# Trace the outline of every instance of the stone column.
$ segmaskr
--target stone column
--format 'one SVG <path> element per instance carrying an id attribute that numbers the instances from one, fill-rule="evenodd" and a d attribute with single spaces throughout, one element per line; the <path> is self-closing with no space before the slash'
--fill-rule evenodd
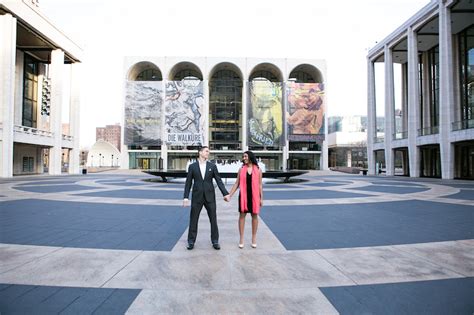
<path id="1" fill-rule="evenodd" d="M 125 130 L 126 126 L 125 107 L 126 98 L 127 80 L 126 76 L 123 77 L 125 77 L 124 82 L 122 86 L 123 90 L 122 91 L 122 115 L 123 115 L 121 131 L 121 138 L 120 169 L 129 169 L 129 159 L 128 144 L 125 143 Z M 163 119 L 162 118 L 161 126 L 163 126 Z M 162 110 L 162 115 L 164 115 L 164 110 Z M 162 139 L 163 137 L 163 132 L 162 130 Z"/>
<path id="2" fill-rule="evenodd" d="M 450 142 L 449 137 L 454 116 L 454 87 L 453 64 L 452 31 L 451 33 L 451 13 L 443 1 L 439 1 L 439 56 L 440 76 L 439 87 L 440 85 L 439 96 L 440 101 L 439 106 L 440 110 L 439 115 L 439 131 L 440 151 L 442 179 L 452 179 L 454 175 L 454 150 L 453 146 Z"/>
<path id="3" fill-rule="evenodd" d="M 288 112 L 288 103 L 286 89 L 286 85 L 287 84 L 283 83 L 282 91 L 283 113 L 282 112 L 283 118 L 283 133 L 285 136 L 283 148 L 282 161 L 282 171 L 286 171 L 288 166 L 289 152 L 288 128 L 287 121 L 286 112 Z M 320 166 L 322 157 L 320 155 Z"/>
<path id="4" fill-rule="evenodd" d="M 420 159 L 416 141 L 418 134 L 418 129 L 421 128 L 420 119 L 421 119 L 420 115 L 419 80 L 418 58 L 417 35 L 411 27 L 408 30 L 408 108 L 408 156 L 410 173 L 410 177 L 420 177 Z"/>
<path id="5" fill-rule="evenodd" d="M 14 133 L 13 129 L 14 123 L 14 116 L 15 78 L 16 50 L 16 19 L 9 14 L 0 15 L 0 93 L 0 115 L 1 129 L 0 129 L 2 140 L 0 144 L 0 177 L 13 177 L 13 149 Z"/>
<path id="6" fill-rule="evenodd" d="M 69 113 L 70 129 L 70 134 L 73 138 L 73 148 L 70 152 L 69 163 L 69 174 L 80 174 L 80 106 L 80 91 L 81 77 L 80 72 L 81 64 L 75 63 L 70 65 L 71 69 L 70 97 L 70 109 Z"/>
<path id="7" fill-rule="evenodd" d="M 386 174 L 388 176 L 394 176 L 394 153 L 392 149 L 392 144 L 394 128 L 394 75 L 392 57 L 392 50 L 386 45 L 384 49 L 385 73 L 385 140 L 385 152 Z"/>
<path id="8" fill-rule="evenodd" d="M 406 65 L 402 65 L 402 71 L 401 76 L 402 80 L 401 91 L 402 92 L 401 97 L 401 104 L 402 102 L 401 111 L 402 109 L 401 115 L 402 113 L 401 120 L 401 130 L 399 131 L 406 133 L 408 130 L 408 71 L 407 67 L 404 66 Z"/>
<path id="9" fill-rule="evenodd" d="M 61 175 L 62 147 L 62 129 L 61 116 L 63 101 L 64 58 L 64 52 L 59 49 L 51 51 L 50 77 L 51 75 L 51 132 L 53 133 L 54 141 L 53 147 L 51 147 L 49 157 L 49 174 L 54 175 Z"/>
<path id="10" fill-rule="evenodd" d="M 242 142 L 242 148 L 241 146 L 242 151 L 247 151 L 248 149 L 247 129 L 248 127 L 247 121 L 248 113 L 249 102 L 248 97 L 248 93 L 249 81 L 248 81 L 244 79 L 243 81 L 242 96 L 242 128 L 241 133 L 242 131 L 242 138 L 241 136 Z"/>
<path id="11" fill-rule="evenodd" d="M 375 76 L 374 63 L 368 57 L 367 61 L 367 65 L 368 79 L 367 85 L 368 91 L 368 102 L 367 113 L 368 117 L 367 128 L 367 148 L 368 170 L 368 175 L 375 175 L 375 156 L 373 151 L 374 139 L 376 135 L 376 112 L 375 108 L 376 104 L 375 99 Z"/>
<path id="12" fill-rule="evenodd" d="M 210 137 L 209 130 L 209 123 L 210 125 L 209 114 L 210 105 L 209 96 L 209 81 L 204 79 L 202 85 L 203 83 L 204 102 L 203 106 L 204 106 L 203 112 L 204 116 L 204 120 L 203 133 L 203 142 L 201 145 L 205 146 L 209 146 Z"/>
<path id="13" fill-rule="evenodd" d="M 161 170 L 167 172 L 168 164 L 168 146 L 166 140 L 167 142 L 167 133 L 165 123 L 166 119 L 166 110 L 165 112 L 166 104 L 166 88 L 167 80 L 163 80 L 162 91 L 163 98 L 162 107 L 162 121 L 161 119 L 162 125 L 161 130 L 162 136 L 161 157 L 163 160 L 163 170 Z M 127 167 L 125 168 L 128 168 L 128 160 L 129 156 L 127 152 L 127 158 L 126 156 L 127 163 Z"/>

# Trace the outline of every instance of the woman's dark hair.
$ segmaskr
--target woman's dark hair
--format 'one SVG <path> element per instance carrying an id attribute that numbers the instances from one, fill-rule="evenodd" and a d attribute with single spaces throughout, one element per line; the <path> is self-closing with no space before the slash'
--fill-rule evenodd
<path id="1" fill-rule="evenodd" d="M 259 168 L 258 162 L 255 155 L 252 151 L 245 151 L 244 154 L 247 154 L 251 163 L 255 165 Z"/>

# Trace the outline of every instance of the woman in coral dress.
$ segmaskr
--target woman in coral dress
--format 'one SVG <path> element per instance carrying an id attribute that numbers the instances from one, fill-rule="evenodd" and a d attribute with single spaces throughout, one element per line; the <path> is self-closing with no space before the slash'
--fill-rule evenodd
<path id="1" fill-rule="evenodd" d="M 239 248 L 244 248 L 244 231 L 246 214 L 250 213 L 252 217 L 252 248 L 257 248 L 256 236 L 258 225 L 258 216 L 263 203 L 262 173 L 260 169 L 256 158 L 253 152 L 247 150 L 243 155 L 243 165 L 239 170 L 236 181 L 229 194 L 229 201 L 238 188 L 240 188 L 239 197 L 239 227 L 240 237 Z"/>

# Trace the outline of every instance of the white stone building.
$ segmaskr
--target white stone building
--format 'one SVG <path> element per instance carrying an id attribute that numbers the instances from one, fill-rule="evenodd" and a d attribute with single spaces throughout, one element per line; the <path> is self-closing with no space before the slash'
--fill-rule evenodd
<path id="1" fill-rule="evenodd" d="M 355 116 L 339 116 L 329 117 L 328 122 L 328 148 L 329 168 L 358 168 L 365 169 L 367 166 L 367 116 L 353 115 Z"/>
<path id="2" fill-rule="evenodd" d="M 473 94 L 474 66 L 474 3 L 469 0 L 432 0 L 426 6 L 369 51 L 367 58 L 368 64 L 368 152 L 369 174 L 375 174 L 376 165 L 383 165 L 387 175 L 395 175 L 395 160 L 402 160 L 403 173 L 413 177 L 441 177 L 445 179 L 460 178 L 474 179 L 474 98 Z M 377 116 L 385 116 L 384 127 L 377 126 Z M 380 87 L 374 82 L 385 82 Z M 400 124 L 395 123 L 396 118 L 400 118 Z M 385 130 L 381 134 L 376 131 Z"/>
<path id="3" fill-rule="evenodd" d="M 263 59 L 255 58 L 166 57 L 126 57 L 124 65 L 124 100 L 125 114 L 122 139 L 122 168 L 131 168 L 174 170 L 184 170 L 189 160 L 196 157 L 197 143 L 209 146 L 212 160 L 229 161 L 240 160 L 243 152 L 250 149 L 265 163 L 267 170 L 304 169 L 328 169 L 327 145 L 325 140 L 326 131 L 326 122 L 327 100 L 324 89 L 326 74 L 326 63 L 322 60 Z M 254 115 L 261 115 L 252 111 L 251 103 L 262 102 L 258 97 L 270 99 L 276 95 L 257 95 L 258 82 L 275 87 L 270 91 L 281 93 L 281 109 L 272 107 L 258 119 L 274 126 L 279 133 L 279 140 L 274 142 L 261 139 L 263 144 L 258 145 L 249 138 L 254 136 Z M 306 130 L 296 126 L 295 109 L 288 107 L 288 94 L 292 102 L 300 96 L 287 91 L 298 84 L 310 90 L 301 93 L 314 93 L 309 87 L 314 86 L 324 97 L 324 102 L 315 107 L 319 113 L 313 122 L 309 123 Z M 138 100 L 149 99 L 153 95 L 159 95 L 153 111 L 145 115 Z M 144 127 L 139 122 L 144 120 L 157 122 Z M 176 130 L 180 128 L 183 133 L 190 129 L 186 139 Z M 190 92 L 183 92 L 182 86 L 188 86 L 188 91 L 193 90 L 194 98 Z M 185 115 L 190 116 L 184 121 L 176 122 Z M 134 82 L 145 82 L 139 88 Z M 202 131 L 196 131 L 195 125 L 199 125 Z M 279 120 L 283 121 L 283 126 L 279 126 Z M 147 91 L 154 90 L 148 97 Z M 186 145 L 182 141 L 190 141 Z M 293 124 L 288 130 L 288 124 Z M 182 97 L 183 102 L 177 101 Z M 153 140 L 155 136 L 161 138 Z M 136 107 L 135 111 L 129 108 Z"/>
<path id="4" fill-rule="evenodd" d="M 21 174 L 38 174 L 46 172 L 53 175 L 61 174 L 66 169 L 70 173 L 79 173 L 79 80 L 78 69 L 82 50 L 48 20 L 42 14 L 37 1 L 15 0 L 0 0 L 0 177 L 8 177 Z M 69 134 L 63 134 L 61 125 L 65 122 L 69 123 Z M 62 111 L 69 111 L 69 121 L 62 121 Z M 69 156 L 68 162 L 63 160 Z"/>

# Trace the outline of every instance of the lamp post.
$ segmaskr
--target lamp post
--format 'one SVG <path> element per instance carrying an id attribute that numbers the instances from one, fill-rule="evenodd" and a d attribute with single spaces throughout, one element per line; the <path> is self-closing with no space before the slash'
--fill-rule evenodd
<path id="1" fill-rule="evenodd" d="M 101 163 L 102 159 L 102 155 L 103 154 L 99 153 L 99 169 L 102 165 Z"/>
<path id="2" fill-rule="evenodd" d="M 93 160 L 94 156 L 92 154 L 91 156 L 91 167 L 93 167 Z"/>
<path id="3" fill-rule="evenodd" d="M 113 167 L 114 166 L 113 163 L 114 154 L 111 154 L 111 166 Z"/>

